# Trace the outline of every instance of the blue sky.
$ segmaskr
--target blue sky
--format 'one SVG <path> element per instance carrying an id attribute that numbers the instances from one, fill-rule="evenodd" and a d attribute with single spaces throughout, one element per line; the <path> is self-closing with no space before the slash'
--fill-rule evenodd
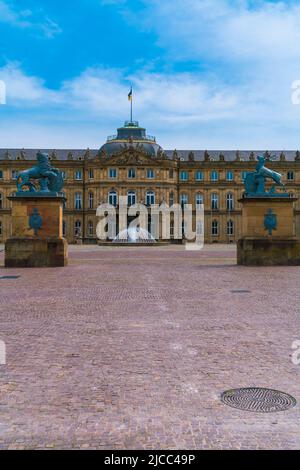
<path id="1" fill-rule="evenodd" d="M 291 99 L 293 81 L 300 79 L 300 6 L 298 1 L 232 0 L 76 0 L 0 0 L 0 79 L 6 83 L 8 104 L 0 106 L 0 147 L 69 148 L 99 148 L 105 140 L 129 115 L 128 93 L 131 82 L 134 87 L 134 115 L 166 149 L 300 149 L 300 105 L 293 105 Z"/>

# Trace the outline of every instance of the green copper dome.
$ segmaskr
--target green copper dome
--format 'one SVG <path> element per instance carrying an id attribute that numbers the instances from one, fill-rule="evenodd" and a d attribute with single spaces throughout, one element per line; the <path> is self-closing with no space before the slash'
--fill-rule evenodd
<path id="1" fill-rule="evenodd" d="M 136 147 L 141 148 L 147 153 L 151 156 L 157 156 L 157 152 L 162 149 L 157 143 L 155 137 L 146 134 L 146 129 L 139 126 L 139 124 L 137 121 L 129 122 L 131 121 L 126 121 L 123 127 L 119 128 L 116 135 L 109 136 L 106 143 L 100 148 L 100 152 L 105 152 L 109 156 L 115 155 L 121 151 L 129 145 Z"/>

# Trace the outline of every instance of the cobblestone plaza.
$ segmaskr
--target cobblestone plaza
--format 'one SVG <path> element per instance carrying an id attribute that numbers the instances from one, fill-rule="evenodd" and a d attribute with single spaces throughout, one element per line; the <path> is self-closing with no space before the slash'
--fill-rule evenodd
<path id="1" fill-rule="evenodd" d="M 295 449 L 300 447 L 300 404 L 284 413 L 251 413 L 230 408 L 220 402 L 220 395 L 225 390 L 241 387 L 266 387 L 289 393 L 300 402 L 299 381 L 300 367 L 292 363 L 292 343 L 300 338 L 299 301 L 299 267 L 254 268 L 237 266 L 235 245 L 211 245 L 198 252 L 187 252 L 181 245 L 162 247 L 122 247 L 70 246 L 70 262 L 68 268 L 42 269 L 0 269 L 0 339 L 6 343 L 6 365 L 0 366 L 0 448 L 5 449 L 95 449 Z M 9 280 L 4 276 L 20 276 Z"/>

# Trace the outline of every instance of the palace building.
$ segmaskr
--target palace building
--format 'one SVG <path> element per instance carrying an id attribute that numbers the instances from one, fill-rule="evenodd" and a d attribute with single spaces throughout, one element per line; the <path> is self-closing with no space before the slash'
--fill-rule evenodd
<path id="1" fill-rule="evenodd" d="M 254 170 L 257 154 L 275 155 L 276 159 L 267 163 L 269 167 L 282 174 L 288 192 L 298 197 L 300 196 L 300 152 L 290 151 L 215 151 L 163 150 L 154 137 L 147 135 L 146 130 L 139 126 L 139 122 L 125 122 L 124 126 L 118 129 L 117 134 L 109 137 L 104 145 L 97 150 L 0 149 L 0 242 L 4 243 L 10 235 L 11 227 L 11 204 L 8 199 L 16 190 L 17 173 L 33 166 L 36 160 L 36 154 L 38 150 L 48 153 L 54 166 L 63 172 L 65 183 L 64 191 L 66 196 L 63 227 L 64 235 L 70 244 L 82 239 L 83 243 L 97 243 L 96 228 L 98 221 L 96 210 L 100 203 L 107 202 L 118 208 L 119 196 L 127 196 L 129 205 L 142 202 L 148 206 L 165 202 L 171 206 L 176 203 L 182 204 L 189 203 L 195 207 L 203 202 L 205 209 L 205 243 L 234 243 L 241 237 L 241 205 L 239 201 L 244 191 L 243 180 L 246 172 Z M 300 201 L 295 204 L 295 232 L 300 237 Z M 171 242 L 175 242 L 171 223 Z"/>

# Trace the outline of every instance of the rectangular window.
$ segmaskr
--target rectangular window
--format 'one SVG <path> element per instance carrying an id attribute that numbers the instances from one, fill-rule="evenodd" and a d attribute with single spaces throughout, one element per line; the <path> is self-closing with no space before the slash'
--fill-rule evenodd
<path id="1" fill-rule="evenodd" d="M 203 172 L 201 171 L 197 171 L 195 174 L 195 180 L 198 181 L 203 181 L 204 177 L 203 179 Z"/>
<path id="2" fill-rule="evenodd" d="M 226 180 L 229 181 L 233 181 L 234 177 L 233 176 L 233 172 L 231 171 L 227 171 L 226 174 Z"/>
<path id="3" fill-rule="evenodd" d="M 294 173 L 293 171 L 289 171 L 287 174 L 287 180 L 289 181 L 293 181 L 294 179 Z"/>
<path id="4" fill-rule="evenodd" d="M 219 228 L 218 225 L 218 221 L 214 220 L 212 221 L 211 232 L 212 236 L 218 236 L 218 232 Z"/>
<path id="5" fill-rule="evenodd" d="M 171 208 L 174 204 L 174 194 L 172 191 L 169 196 L 169 204 Z"/>
<path id="6" fill-rule="evenodd" d="M 147 169 L 147 178 L 149 179 L 153 179 L 154 177 L 154 170 L 152 169 Z"/>
<path id="7" fill-rule="evenodd" d="M 227 223 L 227 235 L 229 236 L 233 236 L 234 234 L 234 222 L 231 220 L 230 219 Z"/>
<path id="8" fill-rule="evenodd" d="M 88 237 L 93 237 L 94 233 L 94 226 L 92 221 L 89 221 L 88 226 Z"/>
<path id="9" fill-rule="evenodd" d="M 89 169 L 89 179 L 94 179 L 94 169 Z"/>
<path id="10" fill-rule="evenodd" d="M 75 179 L 78 180 L 82 180 L 82 172 L 81 170 L 77 170 L 75 173 Z"/>
<path id="11" fill-rule="evenodd" d="M 117 177 L 117 169 L 113 168 L 110 168 L 109 171 L 109 178 L 113 179 Z"/>
<path id="12" fill-rule="evenodd" d="M 18 176 L 18 171 L 16 170 L 12 170 L 11 175 L 13 180 L 16 180 Z"/>
<path id="13" fill-rule="evenodd" d="M 136 170 L 133 168 L 132 168 L 128 170 L 128 178 L 130 179 L 134 179 L 136 176 Z"/>
<path id="14" fill-rule="evenodd" d="M 82 193 L 76 193 L 75 196 L 75 209 L 78 210 L 82 210 Z"/>
<path id="15" fill-rule="evenodd" d="M 180 180 L 183 181 L 188 181 L 188 172 L 186 171 L 181 171 L 180 174 Z"/>
<path id="16" fill-rule="evenodd" d="M 211 209 L 214 210 L 218 210 L 219 206 L 219 198 L 218 194 L 214 193 L 211 196 Z"/>
<path id="17" fill-rule="evenodd" d="M 62 174 L 63 181 L 64 180 L 68 179 L 67 178 L 66 172 L 64 171 L 61 172 Z"/>
<path id="18" fill-rule="evenodd" d="M 243 171 L 242 174 L 242 181 L 245 181 L 246 177 L 248 173 L 247 171 Z"/>
<path id="19" fill-rule="evenodd" d="M 212 171 L 211 174 L 211 181 L 214 181 L 215 182 L 219 180 L 219 175 L 218 171 Z"/>
<path id="20" fill-rule="evenodd" d="M 175 170 L 171 169 L 169 171 L 169 179 L 173 179 L 174 177 L 174 171 Z"/>
<path id="21" fill-rule="evenodd" d="M 66 223 L 67 222 L 63 221 L 63 237 L 66 237 Z"/>
<path id="22" fill-rule="evenodd" d="M 3 172 L 4 171 L 0 170 L 0 179 L 3 179 Z"/>

